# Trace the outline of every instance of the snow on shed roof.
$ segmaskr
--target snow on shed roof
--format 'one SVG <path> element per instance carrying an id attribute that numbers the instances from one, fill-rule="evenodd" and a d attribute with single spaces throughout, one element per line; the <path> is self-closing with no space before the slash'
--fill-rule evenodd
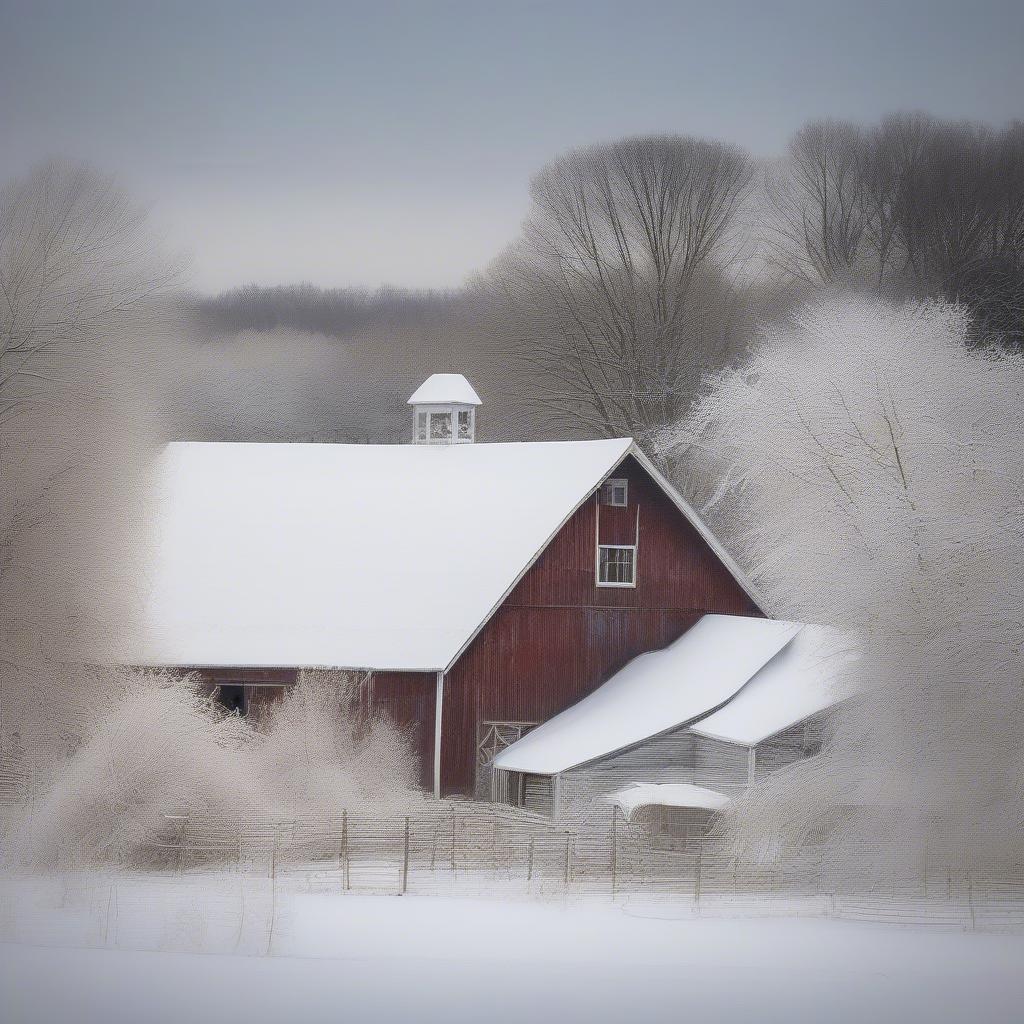
<path id="1" fill-rule="evenodd" d="M 596 691 L 532 731 L 500 753 L 493 762 L 496 768 L 546 775 L 555 774 L 599 758 L 696 719 L 723 705 L 799 631 L 800 624 L 743 616 L 706 615 L 669 647 L 636 657 Z"/>
<path id="2" fill-rule="evenodd" d="M 482 404 L 475 390 L 464 375 L 455 373 L 434 373 L 412 394 L 407 404 L 461 404 L 478 406 Z"/>
<path id="3" fill-rule="evenodd" d="M 609 795 L 607 800 L 620 808 L 627 819 L 631 819 L 635 811 L 645 806 L 660 806 L 682 808 L 692 808 L 716 811 L 725 807 L 729 802 L 729 798 L 722 793 L 693 784 L 663 784 L 636 783 Z"/>
<path id="4" fill-rule="evenodd" d="M 147 641 L 140 660 L 149 664 L 211 666 L 310 666 L 427 671 L 445 670 L 563 523 L 632 449 L 631 439 L 593 441 L 436 446 L 239 443 L 177 443 L 166 446 L 159 467 L 157 531 L 146 620 Z"/>
<path id="5" fill-rule="evenodd" d="M 770 737 L 851 696 L 852 690 L 841 670 L 854 656 L 848 639 L 835 631 L 817 626 L 805 626 L 795 638 L 772 658 L 725 706 L 691 726 L 691 731 L 700 735 L 746 746 L 755 746 Z"/>

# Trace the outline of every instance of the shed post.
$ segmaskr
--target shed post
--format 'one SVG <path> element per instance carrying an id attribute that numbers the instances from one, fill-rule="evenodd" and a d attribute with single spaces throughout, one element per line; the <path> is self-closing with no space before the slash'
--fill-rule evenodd
<path id="1" fill-rule="evenodd" d="M 613 899 L 615 899 L 617 883 L 617 816 L 618 808 L 616 804 L 612 804 L 612 809 L 611 832 L 611 894 Z"/>
<path id="2" fill-rule="evenodd" d="M 747 779 L 748 789 L 752 787 L 755 779 L 756 757 L 756 746 L 750 746 L 748 750 Z"/>
<path id="3" fill-rule="evenodd" d="M 551 796 L 552 818 L 556 819 L 560 818 L 561 810 L 561 774 L 556 774 L 551 777 Z"/>
<path id="4" fill-rule="evenodd" d="M 441 746 L 444 684 L 444 671 L 437 671 L 436 678 L 435 713 L 433 759 L 433 794 L 435 799 L 441 799 Z"/>

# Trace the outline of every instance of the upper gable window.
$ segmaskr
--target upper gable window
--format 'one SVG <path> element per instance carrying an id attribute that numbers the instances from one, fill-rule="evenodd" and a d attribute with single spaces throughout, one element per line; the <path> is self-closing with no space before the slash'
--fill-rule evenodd
<path id="1" fill-rule="evenodd" d="M 601 489 L 601 503 L 607 506 L 626 507 L 628 503 L 628 481 L 624 478 L 610 478 L 603 483 Z"/>

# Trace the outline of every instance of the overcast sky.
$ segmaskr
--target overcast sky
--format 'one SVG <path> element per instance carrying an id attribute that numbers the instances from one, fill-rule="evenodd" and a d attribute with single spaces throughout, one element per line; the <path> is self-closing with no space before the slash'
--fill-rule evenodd
<path id="1" fill-rule="evenodd" d="M 529 176 L 568 147 L 637 132 L 695 133 L 735 141 L 764 156 L 781 152 L 789 135 L 806 119 L 826 115 L 870 121 L 899 108 L 1001 123 L 1024 115 L 1024 2 L 994 2 L 725 2 L 402 3 L 132 2 L 0 2 L 0 177 L 16 176 L 49 154 L 83 158 L 112 171 L 147 204 L 171 241 L 194 256 L 194 286 L 210 291 L 246 282 L 434 286 L 456 285 L 514 237 L 526 208 Z"/>

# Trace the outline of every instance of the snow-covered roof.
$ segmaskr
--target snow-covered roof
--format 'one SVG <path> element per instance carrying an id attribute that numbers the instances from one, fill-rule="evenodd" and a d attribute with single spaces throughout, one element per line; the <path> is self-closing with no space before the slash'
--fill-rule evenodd
<path id="1" fill-rule="evenodd" d="M 629 439 L 592 441 L 438 446 L 228 443 L 177 443 L 166 446 L 159 467 L 155 544 L 144 648 L 138 660 L 152 665 L 311 666 L 430 671 L 446 669 L 570 515 L 634 447 Z"/>
<path id="2" fill-rule="evenodd" d="M 754 746 L 766 739 L 851 696 L 853 691 L 842 669 L 854 656 L 849 640 L 836 632 L 817 626 L 805 626 L 796 637 L 770 660 L 725 706 L 691 726 L 693 733 L 746 746 Z"/>
<path id="3" fill-rule="evenodd" d="M 424 404 L 458 404 L 478 406 L 482 404 L 475 390 L 463 374 L 451 373 L 434 373 L 412 394 L 408 401 L 409 405 Z"/>
<path id="4" fill-rule="evenodd" d="M 692 808 L 719 811 L 729 803 L 729 798 L 722 793 L 703 787 L 690 784 L 663 784 L 635 783 L 609 795 L 607 800 L 620 808 L 627 819 L 631 819 L 635 811 L 645 806 L 660 806 L 680 808 Z"/>
<path id="5" fill-rule="evenodd" d="M 796 623 L 740 616 L 706 615 L 669 647 L 637 657 L 597 690 L 502 751 L 493 761 L 496 768 L 546 775 L 555 774 L 599 758 L 695 720 L 724 705 L 802 628 Z"/>

